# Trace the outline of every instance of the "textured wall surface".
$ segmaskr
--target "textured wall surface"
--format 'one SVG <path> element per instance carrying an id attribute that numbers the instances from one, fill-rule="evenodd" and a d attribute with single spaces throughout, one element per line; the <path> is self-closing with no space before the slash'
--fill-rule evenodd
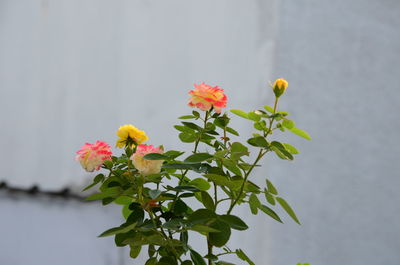
<path id="1" fill-rule="evenodd" d="M 285 137 L 285 141 L 297 146 L 301 153 L 293 163 L 270 157 L 266 159 L 267 169 L 258 170 L 255 182 L 262 183 L 268 176 L 298 213 L 303 226 L 298 226 L 282 213 L 285 224 L 281 225 L 267 218 L 253 218 L 246 206 L 239 208 L 237 214 L 247 218 L 251 229 L 233 236 L 232 247 L 241 246 L 258 265 L 289 265 L 304 262 L 327 265 L 346 264 L 357 265 L 374 264 L 397 265 L 400 259 L 399 197 L 397 189 L 400 185 L 400 164 L 396 162 L 400 152 L 398 137 L 400 121 L 396 108 L 400 100 L 399 84 L 400 80 L 400 2 L 395 0 L 339 1 L 318 0 L 294 1 L 253 0 L 249 1 L 113 1 L 43 0 L 28 1 L 0 0 L 0 120 L 1 128 L 0 151 L 1 180 L 19 187 L 29 187 L 35 183 L 47 190 L 81 186 L 88 178 L 73 160 L 73 154 L 83 143 L 102 139 L 114 143 L 114 132 L 121 124 L 132 123 L 147 131 L 153 144 L 163 144 L 168 149 L 179 143 L 171 126 L 181 114 L 190 111 L 186 106 L 187 92 L 195 82 L 205 81 L 225 88 L 229 98 L 229 107 L 248 109 L 265 104 L 271 104 L 272 94 L 266 87 L 267 81 L 282 76 L 289 80 L 288 92 L 282 98 L 280 107 L 292 113 L 298 127 L 309 131 L 313 138 L 311 142 L 295 137 Z M 133 264 L 126 258 L 127 253 L 115 248 L 111 239 L 95 239 L 102 230 L 120 223 L 118 209 L 100 209 L 98 205 L 1 194 L 0 211 L 7 214 L 0 219 L 0 249 L 8 251 L 0 256 L 0 264 Z M 236 122 L 243 129 L 244 123 Z"/>
<path id="2" fill-rule="evenodd" d="M 289 222 L 282 226 L 271 225 L 271 239 L 268 250 L 271 256 L 270 264 L 279 265 L 294 264 L 298 261 L 308 261 L 312 264 L 379 264 L 394 265 L 399 264 L 400 234 L 399 220 L 400 216 L 400 196 L 398 190 L 400 186 L 400 165 L 397 161 L 400 154 L 399 134 L 400 122 L 397 108 L 400 101 L 400 1 L 350 1 L 282 1 L 279 10 L 279 31 L 277 42 L 275 75 L 286 76 L 292 85 L 282 103 L 284 107 L 294 114 L 298 127 L 307 129 L 313 137 L 313 142 L 290 139 L 302 152 L 293 164 L 281 162 L 271 164 L 269 170 L 272 179 L 294 205 L 304 225 L 299 227 Z"/>

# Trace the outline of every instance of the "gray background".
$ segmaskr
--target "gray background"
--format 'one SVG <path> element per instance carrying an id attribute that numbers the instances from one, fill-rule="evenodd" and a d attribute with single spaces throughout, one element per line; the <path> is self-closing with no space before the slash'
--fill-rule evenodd
<path id="1" fill-rule="evenodd" d="M 253 0 L 249 1 L 124 1 L 0 0 L 0 146 L 1 180 L 14 187 L 29 188 L 34 184 L 47 191 L 69 187 L 78 191 L 92 175 L 84 173 L 73 159 L 74 152 L 84 143 L 102 139 L 111 143 L 115 141 L 114 131 L 122 124 L 131 123 L 148 132 L 152 144 L 164 144 L 167 150 L 179 144 L 173 126 L 176 117 L 191 110 L 186 105 L 191 84 L 204 81 L 224 88 L 229 98 L 229 108 L 252 109 L 265 104 L 272 104 L 273 96 L 267 85 L 268 81 L 284 76 L 290 83 L 287 93 L 282 97 L 281 108 L 290 111 L 299 128 L 307 129 L 314 138 L 311 142 L 289 135 L 283 139 L 298 147 L 301 153 L 293 163 L 270 157 L 265 160 L 266 167 L 256 172 L 255 181 L 261 183 L 267 175 L 295 209 L 302 222 L 300 227 L 284 216 L 284 226 L 261 216 L 253 217 L 246 207 L 238 208 L 237 214 L 247 219 L 252 229 L 233 235 L 232 248 L 241 247 L 260 265 L 285 265 L 306 262 L 313 264 L 374 264 L 397 265 L 400 259 L 399 200 L 399 145 L 397 137 L 400 124 L 396 109 L 400 96 L 399 88 L 400 78 L 400 2 L 371 0 L 335 1 L 320 0 L 296 1 Z M 107 228 L 120 223 L 119 209 L 42 196 L 25 196 L 2 191 L 0 195 L 0 264 L 119 264 L 142 264 L 128 259 L 126 251 L 114 247 L 111 238 L 97 239 L 96 235 Z M 251 133 L 244 122 L 236 121 L 246 137 Z"/>

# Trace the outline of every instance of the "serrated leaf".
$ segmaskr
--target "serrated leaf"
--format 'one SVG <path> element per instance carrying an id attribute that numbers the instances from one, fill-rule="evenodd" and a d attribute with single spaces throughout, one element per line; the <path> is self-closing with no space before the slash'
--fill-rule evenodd
<path id="1" fill-rule="evenodd" d="M 282 198 L 280 197 L 276 197 L 276 199 L 278 202 L 282 207 L 288 214 L 296 223 L 300 224 L 300 223 L 295 213 L 288 203 Z"/>
<path id="2" fill-rule="evenodd" d="M 308 140 L 311 140 L 311 136 L 305 131 L 298 128 L 293 128 L 288 131 L 290 131 L 295 134 Z"/>

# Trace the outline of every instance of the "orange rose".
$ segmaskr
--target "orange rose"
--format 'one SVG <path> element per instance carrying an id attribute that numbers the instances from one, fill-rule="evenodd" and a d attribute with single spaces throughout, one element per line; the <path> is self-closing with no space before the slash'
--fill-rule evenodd
<path id="1" fill-rule="evenodd" d="M 225 108 L 227 103 L 227 97 L 224 93 L 223 89 L 218 88 L 218 86 L 213 87 L 204 83 L 197 85 L 195 83 L 195 89 L 188 92 L 191 96 L 188 105 L 192 107 L 196 107 L 204 111 L 211 110 L 213 108 L 216 113 L 220 113 L 222 108 Z"/>

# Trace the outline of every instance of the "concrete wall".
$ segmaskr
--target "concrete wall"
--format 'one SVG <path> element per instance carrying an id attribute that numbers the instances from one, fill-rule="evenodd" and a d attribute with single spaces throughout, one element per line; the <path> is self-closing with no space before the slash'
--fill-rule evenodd
<path id="1" fill-rule="evenodd" d="M 287 92 L 282 98 L 280 107 L 292 113 L 298 127 L 308 130 L 314 138 L 310 143 L 294 136 L 285 138 L 302 152 L 294 162 L 281 161 L 272 157 L 266 158 L 267 168 L 257 171 L 256 182 L 263 182 L 267 175 L 296 210 L 303 224 L 299 227 L 284 216 L 284 226 L 263 217 L 253 218 L 246 207 L 239 208 L 237 214 L 247 218 L 252 227 L 249 231 L 234 235 L 231 247 L 240 246 L 259 264 L 283 265 L 307 262 L 314 264 L 377 264 L 394 265 L 399 263 L 400 231 L 397 222 L 400 213 L 398 192 L 400 167 L 396 160 L 400 152 L 397 137 L 400 125 L 396 108 L 399 101 L 400 21 L 400 1 L 349 1 L 271 1 L 72 1 L 50 0 L 22 1 L 0 0 L 0 105 L 2 130 L 0 140 L 0 158 L 2 170 L 0 179 L 24 188 L 36 183 L 47 189 L 56 189 L 66 186 L 80 187 L 87 177 L 72 159 L 73 153 L 84 142 L 99 139 L 115 142 L 114 131 L 121 124 L 132 123 L 147 131 L 153 144 L 164 144 L 168 149 L 178 143 L 175 132 L 171 129 L 176 117 L 190 110 L 185 105 L 192 83 L 205 81 L 225 88 L 229 96 L 229 107 L 248 109 L 271 102 L 273 98 L 265 83 L 277 77 L 286 77 L 290 84 Z M 12 197 L 8 194 L 1 197 L 0 211 L 8 214 L 0 219 L 0 247 L 8 252 L 0 257 L 0 264 L 64 264 L 117 264 L 127 264 L 126 253 L 119 253 L 110 240 L 94 238 L 105 228 L 119 224 L 118 210 L 71 202 Z M 61 248 L 55 248 L 51 235 L 64 232 Z M 59 222 L 66 228 L 59 233 L 54 224 Z M 245 128 L 243 123 L 237 122 L 238 127 Z"/>

